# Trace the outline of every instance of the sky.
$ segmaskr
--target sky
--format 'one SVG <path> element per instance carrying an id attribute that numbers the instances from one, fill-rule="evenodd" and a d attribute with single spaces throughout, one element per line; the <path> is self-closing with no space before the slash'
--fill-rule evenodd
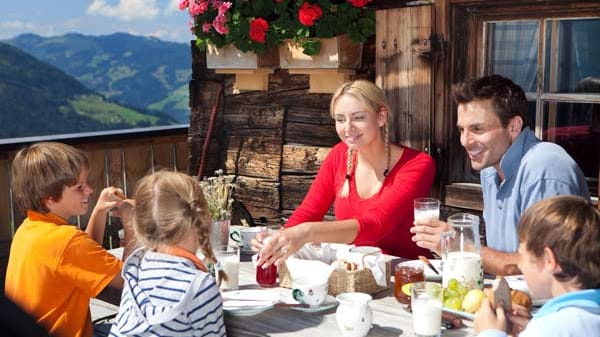
<path id="1" fill-rule="evenodd" d="M 0 5 L 0 40 L 11 38 L 23 33 L 33 33 L 44 36 L 55 36 L 73 32 L 88 35 L 107 35 L 117 32 L 123 32 L 135 35 L 152 36 L 166 41 L 187 42 L 194 39 L 188 27 L 189 15 L 187 10 L 181 11 L 177 8 L 179 0 L 1 0 Z"/>

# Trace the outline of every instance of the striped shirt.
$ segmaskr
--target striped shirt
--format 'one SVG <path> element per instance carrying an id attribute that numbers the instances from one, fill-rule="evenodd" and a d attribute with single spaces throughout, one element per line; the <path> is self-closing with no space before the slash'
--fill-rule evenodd
<path id="1" fill-rule="evenodd" d="M 122 272 L 125 282 L 119 312 L 110 331 L 110 336 L 226 336 L 225 327 L 223 320 L 222 300 L 217 286 L 213 277 L 206 273 L 197 269 L 190 260 L 186 258 L 138 249 L 127 260 Z"/>

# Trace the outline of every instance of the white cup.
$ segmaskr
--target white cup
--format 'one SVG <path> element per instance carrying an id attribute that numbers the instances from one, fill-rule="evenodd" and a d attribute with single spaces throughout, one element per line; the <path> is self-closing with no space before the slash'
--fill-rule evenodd
<path id="1" fill-rule="evenodd" d="M 228 246 L 216 246 L 213 250 L 217 261 L 216 270 L 217 268 L 216 276 L 217 284 L 219 284 L 221 290 L 236 290 L 239 286 L 239 269 L 240 261 L 239 248 L 235 246 Z M 218 272 L 220 268 L 225 272 L 227 280 L 221 279 Z"/>
<path id="2" fill-rule="evenodd" d="M 252 252 L 252 241 L 259 233 L 267 230 L 267 228 L 263 226 L 258 226 L 256 227 L 245 227 L 232 229 L 230 235 L 230 239 L 240 246 L 242 252 Z"/>
<path id="3" fill-rule="evenodd" d="M 293 287 L 292 294 L 293 298 L 299 302 L 306 304 L 312 307 L 320 306 L 324 301 L 327 295 L 328 289 L 328 281 L 321 283 L 316 283 L 315 281 L 303 280 L 299 280 L 297 281 L 293 281 Z"/>
<path id="4" fill-rule="evenodd" d="M 412 317 L 414 336 L 419 337 L 441 337 L 441 326 L 442 306 L 443 292 L 441 284 L 432 282 L 417 282 L 412 284 L 411 291 L 411 299 Z"/>

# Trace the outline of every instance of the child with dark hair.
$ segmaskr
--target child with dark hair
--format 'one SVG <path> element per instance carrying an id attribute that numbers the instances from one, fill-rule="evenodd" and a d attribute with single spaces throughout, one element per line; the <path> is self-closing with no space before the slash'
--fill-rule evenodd
<path id="1" fill-rule="evenodd" d="M 600 335 L 600 212 L 585 199 L 577 196 L 559 196 L 541 201 L 526 210 L 519 224 L 519 268 L 523 273 L 532 296 L 536 298 L 551 298 L 529 321 L 529 314 L 521 307 L 513 305 L 513 312 L 507 315 L 501 305 L 494 309 L 486 299 L 475 316 L 475 329 L 480 332 L 479 337 L 506 336 L 507 318 L 513 323 L 513 331 L 524 330 L 518 335 L 522 337 L 535 336 L 584 336 L 591 337 Z"/>
<path id="2" fill-rule="evenodd" d="M 134 199 L 136 204 L 134 222 L 135 237 L 142 247 L 131 254 L 122 270 L 125 283 L 118 315 L 110 333 L 111 336 L 164 336 L 169 335 L 192 336 L 222 336 L 226 334 L 223 319 L 222 300 L 214 278 L 208 273 L 205 265 L 195 254 L 198 248 L 209 261 L 216 262 L 209 240 L 211 220 L 207 203 L 202 193 L 199 183 L 191 177 L 181 173 L 161 171 L 142 178 L 137 185 Z"/>

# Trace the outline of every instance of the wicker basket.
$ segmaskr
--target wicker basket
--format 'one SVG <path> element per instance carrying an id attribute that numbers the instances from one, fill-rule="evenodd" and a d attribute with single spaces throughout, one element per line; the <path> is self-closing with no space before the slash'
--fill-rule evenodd
<path id="1" fill-rule="evenodd" d="M 370 269 L 361 269 L 353 271 L 347 271 L 343 269 L 335 269 L 332 273 L 329 279 L 328 294 L 335 296 L 344 292 L 360 292 L 369 294 L 373 294 L 388 289 L 390 286 L 391 268 L 389 259 L 386 262 L 386 286 L 379 286 L 375 280 Z M 279 286 L 286 288 L 292 288 L 292 279 L 288 269 L 285 263 L 281 263 L 278 268 L 279 282 Z"/>

